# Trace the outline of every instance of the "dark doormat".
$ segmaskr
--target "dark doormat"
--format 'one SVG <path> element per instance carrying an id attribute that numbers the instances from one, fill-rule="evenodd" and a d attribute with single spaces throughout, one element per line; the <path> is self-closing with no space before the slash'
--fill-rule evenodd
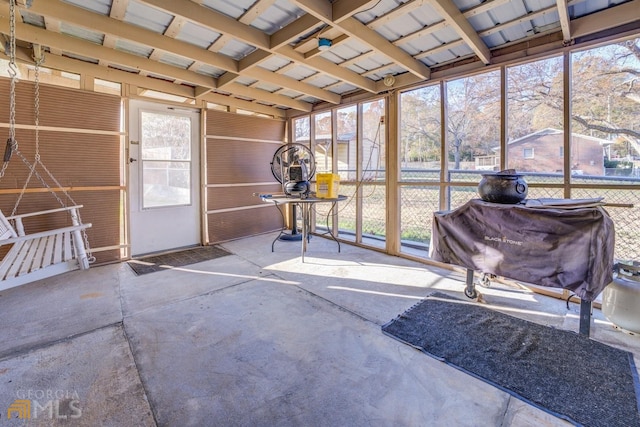
<path id="1" fill-rule="evenodd" d="M 638 391 L 638 377 L 632 354 L 595 341 L 581 335 L 536 324 L 479 306 L 475 303 L 459 300 L 441 293 L 434 293 L 381 328 L 383 332 L 440 360 L 499 388 L 554 415 L 580 425 L 609 427 L 618 426 L 640 426 Z"/>
<path id="2" fill-rule="evenodd" d="M 179 267 L 221 257 L 232 254 L 218 246 L 203 246 L 199 247 L 175 252 L 135 259 L 128 261 L 128 265 L 132 268 L 136 275 L 140 275 L 168 269 L 175 267 Z"/>

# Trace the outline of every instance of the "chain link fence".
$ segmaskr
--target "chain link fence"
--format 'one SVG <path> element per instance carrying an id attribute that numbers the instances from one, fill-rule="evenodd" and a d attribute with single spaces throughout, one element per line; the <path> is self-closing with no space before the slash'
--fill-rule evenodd
<path id="1" fill-rule="evenodd" d="M 606 210 L 614 222 L 616 232 L 615 259 L 627 261 L 640 260 L 640 185 L 640 181 L 621 177 L 579 177 L 572 177 L 571 185 L 581 185 L 570 189 L 572 199 L 603 198 Z M 428 257 L 428 247 L 431 237 L 433 213 L 440 210 L 440 170 L 403 170 L 400 188 L 400 236 L 402 244 L 402 251 L 423 257 Z M 355 241 L 358 210 L 355 196 L 360 188 L 362 193 L 362 227 L 363 239 L 377 246 L 386 239 L 386 189 L 381 174 L 378 179 L 367 182 L 340 182 L 340 194 L 347 195 L 347 200 L 337 205 L 338 219 L 338 237 L 348 241 Z M 478 198 L 477 185 L 481 177 L 481 171 L 451 171 L 449 180 L 455 184 L 447 185 L 445 193 L 449 201 L 447 209 L 454 209 L 461 206 L 471 199 Z M 528 174 L 524 177 L 529 185 L 528 198 L 564 198 L 564 187 L 555 187 L 563 183 L 557 174 Z M 331 228 L 330 211 L 331 205 L 317 205 L 316 226 L 321 232 Z"/>

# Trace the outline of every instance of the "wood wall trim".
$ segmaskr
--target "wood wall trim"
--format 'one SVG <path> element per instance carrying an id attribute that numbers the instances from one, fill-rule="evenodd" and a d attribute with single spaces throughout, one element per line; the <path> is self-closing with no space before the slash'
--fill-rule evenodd
<path id="1" fill-rule="evenodd" d="M 283 140 L 258 139 L 252 138 L 247 138 L 231 137 L 223 135 L 206 135 L 205 138 L 210 139 L 227 140 L 232 139 L 236 141 L 250 142 L 267 143 L 277 144 L 279 145 L 283 143 Z"/>
<path id="2" fill-rule="evenodd" d="M 259 186 L 274 185 L 275 181 L 271 181 L 267 182 L 253 182 L 243 183 L 221 184 L 206 184 L 205 187 L 208 188 L 219 188 L 236 187 Z"/>
<path id="3" fill-rule="evenodd" d="M 72 187 L 52 188 L 51 190 L 46 188 L 28 188 L 24 190 L 25 194 L 32 193 L 46 193 L 52 190 L 55 192 L 61 192 L 61 190 L 68 192 L 93 191 L 126 190 L 126 186 L 93 186 L 89 187 Z M 0 194 L 19 194 L 24 191 L 22 189 L 0 189 Z"/>
<path id="4" fill-rule="evenodd" d="M 271 205 L 263 204 L 265 205 L 252 205 L 233 208 L 219 209 L 210 210 L 206 211 L 206 214 L 209 215 L 213 214 L 230 212 L 245 211 L 250 209 L 254 209 L 268 207 L 274 207 Z"/>
<path id="5" fill-rule="evenodd" d="M 101 135 L 112 135 L 125 136 L 126 132 L 96 130 L 94 130 L 75 128 L 56 127 L 46 126 L 38 126 L 39 131 L 65 132 L 74 133 L 90 134 Z M 32 125 L 16 124 L 15 127 L 17 129 L 22 129 L 35 130 L 36 126 Z M 0 128 L 5 128 L 9 129 L 10 125 L 6 123 L 0 123 Z"/>

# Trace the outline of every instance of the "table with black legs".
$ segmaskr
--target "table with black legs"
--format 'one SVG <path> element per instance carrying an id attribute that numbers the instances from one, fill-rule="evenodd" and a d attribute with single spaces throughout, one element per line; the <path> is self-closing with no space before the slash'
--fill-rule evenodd
<path id="1" fill-rule="evenodd" d="M 324 203 L 332 203 L 334 207 L 338 201 L 346 200 L 346 196 L 340 195 L 336 198 L 321 198 L 310 196 L 304 198 L 289 196 L 282 194 L 258 194 L 262 201 L 269 203 L 273 203 L 280 211 L 284 217 L 284 213 L 280 208 L 281 205 L 292 204 L 300 208 L 301 212 L 302 225 L 301 230 L 301 257 L 303 262 L 308 243 L 310 238 L 311 220 L 311 209 L 313 205 Z M 338 245 L 338 251 L 340 251 L 340 243 L 329 229 L 328 231 L 329 235 Z M 274 250 L 275 241 L 281 236 L 277 236 L 272 245 L 272 253 Z M 298 226 L 295 224 L 294 229 Z"/>

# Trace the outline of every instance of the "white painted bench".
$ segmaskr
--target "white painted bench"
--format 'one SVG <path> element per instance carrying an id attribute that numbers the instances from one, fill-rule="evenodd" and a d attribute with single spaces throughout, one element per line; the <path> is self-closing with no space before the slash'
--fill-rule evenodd
<path id="1" fill-rule="evenodd" d="M 12 245 L 0 263 L 0 291 L 34 281 L 77 269 L 89 269 L 89 261 L 84 244 L 83 231 L 91 226 L 91 224 L 81 224 L 78 217 L 78 210 L 82 205 L 68 207 L 5 217 L 0 211 L 0 246 Z M 24 218 L 51 214 L 66 211 L 71 215 L 72 226 L 29 234 L 25 233 L 23 222 Z M 15 223 L 15 228 L 11 225 L 11 221 Z"/>

